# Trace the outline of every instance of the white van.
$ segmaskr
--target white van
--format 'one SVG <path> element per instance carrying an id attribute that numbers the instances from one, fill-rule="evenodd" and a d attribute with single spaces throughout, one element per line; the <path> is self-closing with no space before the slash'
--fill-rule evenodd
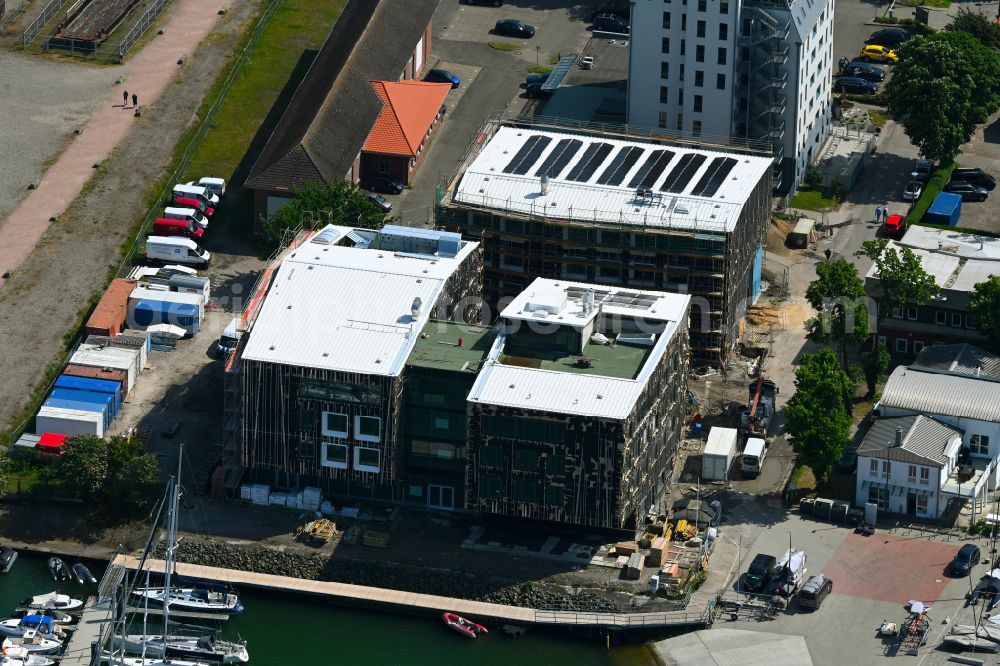
<path id="1" fill-rule="evenodd" d="M 759 475 L 770 444 L 763 439 L 757 438 L 748 438 L 741 456 L 741 472 L 744 477 L 752 478 Z"/>
<path id="2" fill-rule="evenodd" d="M 208 191 L 207 192 L 220 198 L 225 194 L 226 186 L 226 182 L 224 179 L 215 177 L 203 177 L 197 181 L 192 181 L 185 184 L 188 186 L 201 187 Z"/>
<path id="3" fill-rule="evenodd" d="M 188 220 L 195 223 L 203 230 L 207 230 L 208 224 L 208 219 L 199 211 L 192 208 L 166 207 L 162 217 L 167 219 Z"/>
<path id="4" fill-rule="evenodd" d="M 201 201 L 211 207 L 215 207 L 219 200 L 219 197 L 213 194 L 204 187 L 185 184 L 176 184 L 172 191 L 172 200 L 176 200 L 180 198 L 193 198 Z"/>
<path id="5" fill-rule="evenodd" d="M 236 350 L 237 346 L 242 335 L 242 331 L 238 329 L 240 318 L 233 318 L 229 323 L 218 340 L 217 345 L 217 353 L 220 358 L 225 359 Z"/>
<path id="6" fill-rule="evenodd" d="M 208 267 L 212 255 L 192 240 L 184 237 L 151 236 L 147 238 L 145 249 L 145 256 L 147 260 L 160 262 L 181 263 L 195 266 Z"/>

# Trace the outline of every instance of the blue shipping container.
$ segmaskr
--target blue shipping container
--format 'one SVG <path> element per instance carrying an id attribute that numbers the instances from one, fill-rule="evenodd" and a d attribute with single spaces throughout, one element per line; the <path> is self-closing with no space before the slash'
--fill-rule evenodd
<path id="1" fill-rule="evenodd" d="M 122 402 L 121 395 L 121 382 L 66 375 L 60 375 L 55 382 L 55 388 L 71 389 L 82 391 L 90 391 L 98 393 L 109 394 L 114 395 L 114 412 L 116 416 L 120 411 Z"/>
<path id="2" fill-rule="evenodd" d="M 190 337 L 196 334 L 200 325 L 200 312 L 198 306 L 192 304 L 152 301 L 143 299 L 136 302 L 133 309 L 134 325 L 144 328 L 158 324 L 170 324 L 184 328 Z"/>
<path id="3" fill-rule="evenodd" d="M 50 394 L 50 397 L 58 399 L 93 403 L 104 406 L 108 409 L 112 419 L 117 415 L 117 409 L 115 405 L 113 394 L 88 391 L 81 391 L 73 389 L 59 388 L 54 388 Z"/>
<path id="4" fill-rule="evenodd" d="M 45 401 L 44 406 L 82 411 L 98 412 L 102 414 L 105 431 L 111 424 L 112 420 L 110 411 L 107 403 L 103 405 L 93 402 L 81 401 L 50 397 Z"/>
<path id="5" fill-rule="evenodd" d="M 954 193 L 944 192 L 940 192 L 937 196 L 923 217 L 923 221 L 929 223 L 956 226 L 960 218 L 962 199 L 960 195 Z"/>

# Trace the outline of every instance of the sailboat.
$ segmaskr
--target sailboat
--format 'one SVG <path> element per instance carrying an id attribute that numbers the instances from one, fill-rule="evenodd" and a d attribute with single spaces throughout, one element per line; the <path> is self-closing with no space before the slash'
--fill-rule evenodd
<path id="1" fill-rule="evenodd" d="M 53 666 L 56 662 L 51 658 L 35 654 L 31 654 L 26 650 L 18 646 L 6 646 L 0 655 L 0 666 Z"/>
<path id="2" fill-rule="evenodd" d="M 144 600 L 144 633 L 121 635 L 122 647 L 126 651 L 169 660 L 174 658 L 199 660 L 213 663 L 232 664 L 245 663 L 250 660 L 245 642 L 236 642 L 217 640 L 210 636 L 193 636 L 168 634 L 170 625 L 169 614 L 172 609 L 187 608 L 178 594 L 181 590 L 172 587 L 174 562 L 173 554 L 176 547 L 177 507 L 181 494 L 180 486 L 175 480 L 171 485 L 171 506 L 168 516 L 168 543 L 164 585 L 161 589 L 149 587 L 149 571 L 147 570 L 146 587 L 134 591 Z M 150 604 L 160 606 L 163 610 L 163 633 L 159 635 L 148 634 L 145 630 L 145 622 Z M 231 612 L 240 612 L 242 608 L 237 595 L 227 591 L 219 591 L 207 586 L 202 589 L 207 593 L 226 598 L 227 607 L 239 609 Z M 182 590 L 199 590 L 195 586 L 182 588 Z M 169 599 L 168 603 L 163 603 L 163 599 Z"/>

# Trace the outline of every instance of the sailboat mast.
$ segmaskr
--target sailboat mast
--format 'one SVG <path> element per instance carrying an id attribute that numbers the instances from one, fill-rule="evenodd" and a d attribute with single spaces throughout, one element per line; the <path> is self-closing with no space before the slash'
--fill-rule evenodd
<path id="1" fill-rule="evenodd" d="M 169 606 L 171 595 L 171 589 L 173 562 L 173 552 L 177 545 L 176 533 L 177 529 L 177 516 L 179 500 L 181 491 L 179 482 L 183 455 L 183 443 L 179 445 L 177 474 L 172 480 L 172 488 L 173 492 L 168 527 L 168 545 L 166 554 L 164 588 L 163 593 L 163 645 L 165 651 L 169 630 Z"/>

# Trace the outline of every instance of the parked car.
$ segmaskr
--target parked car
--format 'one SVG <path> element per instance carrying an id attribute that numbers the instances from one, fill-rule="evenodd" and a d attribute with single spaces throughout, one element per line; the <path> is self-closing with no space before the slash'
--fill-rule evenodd
<path id="1" fill-rule="evenodd" d="M 377 175 L 361 183 L 364 189 L 371 190 L 375 192 L 391 194 L 398 194 L 403 191 L 404 187 L 402 182 L 388 175 Z"/>
<path id="2" fill-rule="evenodd" d="M 201 239 L 204 233 L 204 229 L 190 220 L 163 218 L 157 218 L 154 222 L 152 231 L 152 235 L 159 236 L 182 236 L 196 241 Z"/>
<path id="3" fill-rule="evenodd" d="M 379 194 L 372 192 L 367 193 L 367 197 L 385 213 L 391 212 L 392 208 L 392 204 Z"/>
<path id="4" fill-rule="evenodd" d="M 183 184 L 177 184 L 172 188 L 171 200 L 175 200 L 179 198 L 193 198 L 203 201 L 206 205 L 214 207 L 218 205 L 219 201 L 219 195 L 213 193 L 203 186 Z"/>
<path id="5" fill-rule="evenodd" d="M 963 201 L 978 202 L 986 201 L 989 193 L 985 188 L 979 187 L 967 182 L 961 181 L 950 181 L 943 189 L 944 191 L 960 195 Z"/>
<path id="6" fill-rule="evenodd" d="M 517 19 L 503 19 L 496 22 L 493 32 L 498 35 L 521 38 L 532 38 L 535 34 L 535 28 Z"/>
<path id="7" fill-rule="evenodd" d="M 922 192 L 922 184 L 916 180 L 910 180 L 905 187 L 902 194 L 902 199 L 905 201 L 914 201 L 918 200 Z"/>
<path id="8" fill-rule="evenodd" d="M 903 215 L 897 214 L 893 214 L 888 217 L 882 226 L 882 231 L 883 235 L 893 238 L 901 238 L 905 232 L 907 223 L 906 219 Z"/>
<path id="9" fill-rule="evenodd" d="M 744 578 L 745 586 L 748 591 L 755 592 L 765 590 L 774 574 L 777 560 L 774 556 L 763 554 L 757 554 L 752 561 L 745 574 Z"/>
<path id="10" fill-rule="evenodd" d="M 840 459 L 835 463 L 836 467 L 842 471 L 848 472 L 852 472 L 856 469 L 858 456 L 857 455 L 857 447 L 852 446 L 845 449 Z"/>
<path id="11" fill-rule="evenodd" d="M 905 30 L 900 28 L 885 28 L 872 33 L 865 41 L 866 44 L 878 45 L 887 47 L 893 49 L 897 48 L 911 37 L 911 34 Z"/>
<path id="12" fill-rule="evenodd" d="M 799 591 L 799 602 L 800 608 L 812 610 L 818 610 L 824 600 L 832 591 L 833 585 L 832 580 L 820 573 L 810 578 Z"/>
<path id="13" fill-rule="evenodd" d="M 898 56 L 896 52 L 884 46 L 872 44 L 869 44 L 862 47 L 859 55 L 863 61 L 870 62 L 885 62 L 894 64 L 898 62 Z"/>
<path id="14" fill-rule="evenodd" d="M 194 241 L 188 238 L 173 236 L 168 237 L 160 236 L 149 236 L 146 242 L 144 255 L 148 262 L 157 262 L 186 264 L 198 267 L 207 267 L 211 259 L 210 253 L 202 248 Z"/>
<path id="15" fill-rule="evenodd" d="M 848 76 L 841 76 L 834 80 L 833 89 L 834 92 L 843 92 L 861 94 L 876 94 L 879 88 L 878 84 L 858 77 Z"/>
<path id="16" fill-rule="evenodd" d="M 868 81 L 881 82 L 885 79 L 886 71 L 882 68 L 867 62 L 861 61 L 852 61 L 845 66 L 842 75 L 864 79 Z"/>
<path id="17" fill-rule="evenodd" d="M 978 168 L 957 168 L 953 170 L 950 180 L 955 181 L 961 181 L 969 183 L 987 190 L 992 191 L 996 186 L 996 179 L 991 175 Z"/>
<path id="18" fill-rule="evenodd" d="M 525 81 L 524 87 L 534 84 L 541 84 L 545 82 L 550 77 L 551 72 L 544 72 L 546 73 L 532 74 L 527 77 Z"/>
<path id="19" fill-rule="evenodd" d="M 431 69 L 424 78 L 424 81 L 439 83 L 446 83 L 450 84 L 452 88 L 458 88 L 461 82 L 460 78 L 448 70 L 440 69 Z"/>
<path id="20" fill-rule="evenodd" d="M 589 17 L 589 22 L 594 22 L 598 16 L 609 14 L 617 16 L 626 21 L 630 20 L 630 4 L 629 0 L 610 0 L 599 5 L 591 13 Z"/>
<path id="21" fill-rule="evenodd" d="M 183 197 L 179 197 L 174 200 L 175 207 L 188 208 L 193 208 L 200 212 L 207 217 L 212 217 L 216 209 L 206 204 L 202 200 Z"/>
<path id="22" fill-rule="evenodd" d="M 965 576 L 970 574 L 972 569 L 981 559 L 981 552 L 978 546 L 974 544 L 965 544 L 958 551 L 949 565 L 949 571 L 954 574 L 960 576 Z"/>
<path id="23" fill-rule="evenodd" d="M 203 187 L 210 193 L 220 198 L 225 194 L 226 188 L 226 182 L 224 179 L 216 177 L 203 177 L 196 181 L 188 182 L 186 185 L 190 186 Z"/>
<path id="24" fill-rule="evenodd" d="M 925 160 L 917 160 L 913 171 L 917 173 L 916 179 L 923 184 L 926 185 L 935 170 L 931 161 Z"/>
<path id="25" fill-rule="evenodd" d="M 543 83 L 533 83 L 526 86 L 525 91 L 527 97 L 537 99 L 546 99 L 552 96 L 553 91 L 544 89 L 542 87 Z"/>
<path id="26" fill-rule="evenodd" d="M 628 21 L 614 14 L 607 13 L 596 16 L 593 21 L 593 30 L 623 34 L 628 34 L 630 29 Z"/>
<path id="27" fill-rule="evenodd" d="M 209 222 L 206 216 L 194 208 L 169 206 L 164 209 L 161 218 L 173 219 L 190 220 L 205 229 L 207 229 Z"/>

